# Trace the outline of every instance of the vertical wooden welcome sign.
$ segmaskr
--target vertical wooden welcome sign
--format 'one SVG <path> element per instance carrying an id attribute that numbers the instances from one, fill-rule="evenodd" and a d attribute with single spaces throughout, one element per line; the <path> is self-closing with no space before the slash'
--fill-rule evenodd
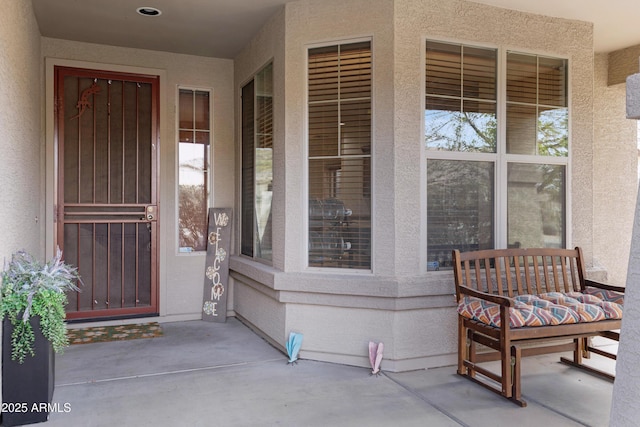
<path id="1" fill-rule="evenodd" d="M 229 260 L 231 237 L 231 218 L 232 212 L 231 208 L 210 208 L 208 222 L 208 240 L 204 284 L 202 319 L 215 322 L 226 322 L 227 302 L 229 275 Z"/>

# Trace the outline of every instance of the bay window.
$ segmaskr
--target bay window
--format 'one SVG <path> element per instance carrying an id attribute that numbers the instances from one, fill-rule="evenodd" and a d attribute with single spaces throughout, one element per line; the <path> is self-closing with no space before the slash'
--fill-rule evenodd
<path id="1" fill-rule="evenodd" d="M 308 265 L 312 267 L 323 267 L 365 269 L 371 269 L 371 252 L 370 248 L 371 224 L 371 41 L 364 41 L 308 49 Z"/>
<path id="2" fill-rule="evenodd" d="M 567 60 L 531 54 L 428 40 L 426 50 L 425 137 L 427 161 L 427 265 L 430 270 L 450 267 L 452 249 L 469 250 L 503 247 L 564 247 L 566 243 L 566 180 L 569 154 L 568 139 Z"/>

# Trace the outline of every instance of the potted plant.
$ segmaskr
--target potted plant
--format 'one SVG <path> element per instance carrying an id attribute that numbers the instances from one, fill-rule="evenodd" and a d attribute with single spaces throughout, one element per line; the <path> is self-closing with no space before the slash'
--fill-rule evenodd
<path id="1" fill-rule="evenodd" d="M 3 320 L 2 373 L 2 393 L 3 397 L 2 422 L 3 426 L 27 424 L 46 421 L 49 414 L 54 385 L 54 352 L 62 352 L 69 342 L 66 334 L 65 307 L 67 301 L 66 292 L 79 290 L 76 284 L 80 281 L 77 270 L 62 261 L 62 252 L 58 249 L 56 254 L 50 262 L 43 264 L 24 251 L 15 252 L 2 273 L 0 287 L 0 315 Z"/>

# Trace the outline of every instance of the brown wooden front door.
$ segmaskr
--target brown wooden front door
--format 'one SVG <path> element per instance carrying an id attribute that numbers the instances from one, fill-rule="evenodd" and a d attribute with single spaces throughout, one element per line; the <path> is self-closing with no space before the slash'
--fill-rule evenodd
<path id="1" fill-rule="evenodd" d="M 159 80 L 157 76 L 136 75 L 61 67 L 55 68 L 57 196 L 55 238 L 57 244 L 63 251 L 65 262 L 77 266 L 83 282 L 81 292 L 69 295 L 68 319 L 99 319 L 158 314 L 158 203 L 157 190 L 159 126 L 158 102 Z"/>

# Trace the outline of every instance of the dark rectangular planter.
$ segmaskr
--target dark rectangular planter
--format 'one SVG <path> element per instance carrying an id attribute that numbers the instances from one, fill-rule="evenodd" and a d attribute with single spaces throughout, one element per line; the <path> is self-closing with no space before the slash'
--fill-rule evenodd
<path id="1" fill-rule="evenodd" d="M 54 352 L 51 344 L 43 335 L 40 329 L 39 316 L 30 320 L 34 332 L 35 340 L 34 348 L 35 357 L 27 356 L 22 364 L 17 361 L 11 360 L 11 335 L 14 328 L 8 319 L 3 319 L 2 372 L 2 415 L 1 422 L 3 426 L 12 426 L 37 423 L 47 421 L 49 413 L 54 390 Z"/>

